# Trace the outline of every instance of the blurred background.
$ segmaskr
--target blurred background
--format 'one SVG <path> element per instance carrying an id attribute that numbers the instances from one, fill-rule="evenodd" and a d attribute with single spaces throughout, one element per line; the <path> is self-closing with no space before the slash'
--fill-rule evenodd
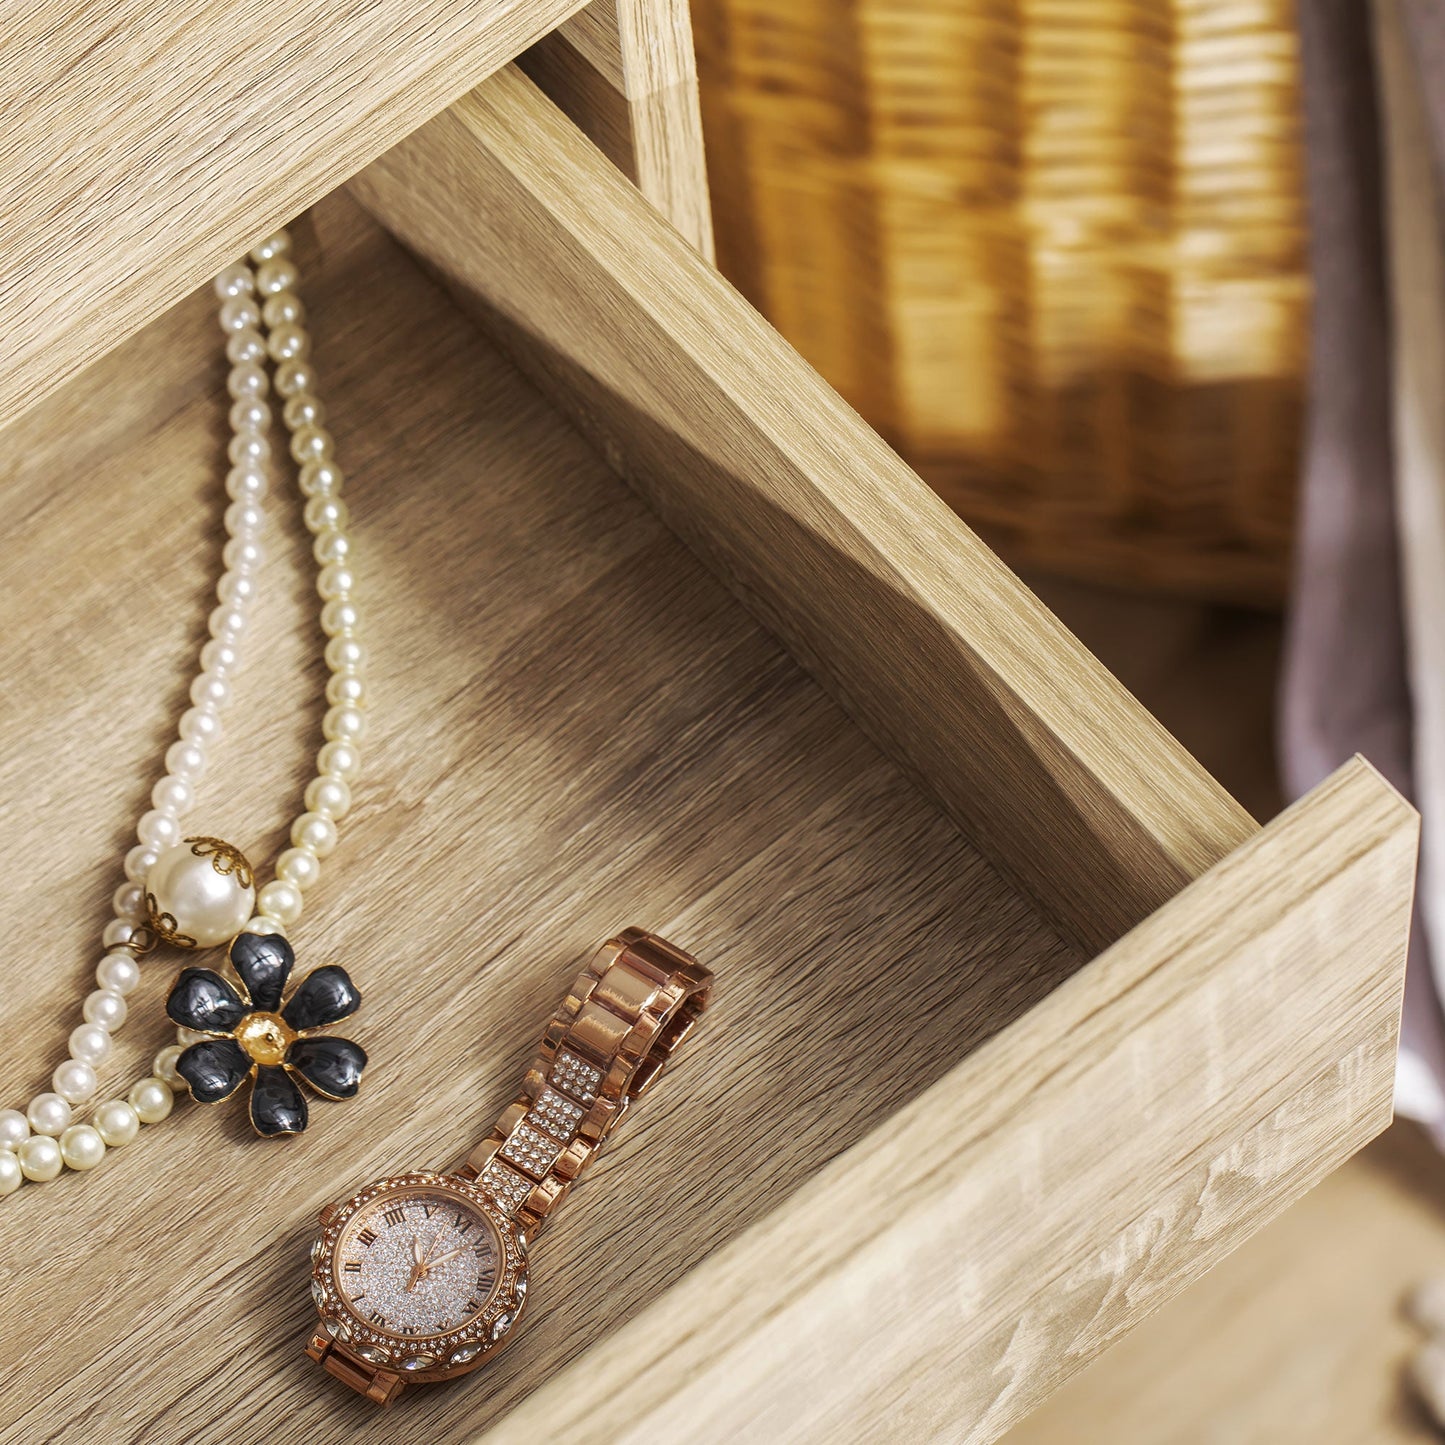
<path id="1" fill-rule="evenodd" d="M 1423 807 L 1426 839 L 1399 1095 L 1404 1121 L 1010 1434 L 1010 1445 L 1092 1442 L 1390 1442 L 1441 1439 L 1428 1400 L 1445 1401 L 1445 1318 L 1411 1319 L 1400 1303 L 1419 1281 L 1445 1274 L 1445 1047 L 1430 936 L 1445 885 L 1434 886 L 1433 822 L 1445 774 L 1445 550 L 1445 273 L 1438 193 L 1445 138 L 1445 5 L 1433 0 L 920 0 L 692 0 L 720 265 L 742 291 L 1262 821 L 1359 749 Z"/>

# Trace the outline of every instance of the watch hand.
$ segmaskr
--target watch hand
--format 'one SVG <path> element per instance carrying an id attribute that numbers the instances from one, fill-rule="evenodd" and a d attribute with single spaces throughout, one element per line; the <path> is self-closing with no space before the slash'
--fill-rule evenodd
<path id="1" fill-rule="evenodd" d="M 425 1255 L 418 1235 L 413 1235 L 412 1253 L 414 1262 L 418 1265 L 424 1265 Z"/>
<path id="2" fill-rule="evenodd" d="M 437 1266 L 451 1259 L 460 1256 L 468 1251 L 464 1248 L 456 1248 L 447 1253 L 432 1259 L 425 1260 L 425 1266 L 428 1270 Z"/>

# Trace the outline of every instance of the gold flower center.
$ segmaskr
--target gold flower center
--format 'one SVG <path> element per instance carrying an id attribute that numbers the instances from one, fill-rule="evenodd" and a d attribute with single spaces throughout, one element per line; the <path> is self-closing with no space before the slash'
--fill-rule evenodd
<path id="1" fill-rule="evenodd" d="M 243 1019 L 235 1032 L 236 1041 L 258 1065 L 278 1065 L 283 1062 L 289 1045 L 296 1037 L 295 1033 L 278 1014 L 255 1012 Z"/>

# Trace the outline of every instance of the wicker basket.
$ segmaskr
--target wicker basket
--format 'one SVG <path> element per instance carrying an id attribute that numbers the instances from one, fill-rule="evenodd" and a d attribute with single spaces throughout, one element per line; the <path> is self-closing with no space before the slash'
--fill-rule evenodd
<path id="1" fill-rule="evenodd" d="M 1087 577 L 1250 602 L 1275 603 L 1284 590 L 1301 413 L 1308 298 L 1296 37 L 1284 0 L 717 0 L 694 1 L 721 266 L 948 501 L 1016 561 Z"/>

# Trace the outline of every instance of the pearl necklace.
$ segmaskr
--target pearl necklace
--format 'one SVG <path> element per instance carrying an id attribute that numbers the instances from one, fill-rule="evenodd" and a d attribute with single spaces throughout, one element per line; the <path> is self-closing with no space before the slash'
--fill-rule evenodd
<path id="1" fill-rule="evenodd" d="M 186 1030 L 155 1056 L 152 1073 L 135 1083 L 126 1096 L 91 1105 L 100 1085 L 96 1069 L 112 1054 L 112 1035 L 127 1019 L 127 998 L 140 982 L 138 956 L 154 944 L 158 895 L 173 933 L 184 931 L 199 945 L 223 942 L 238 932 L 281 933 L 301 917 L 304 891 L 319 880 L 321 863 L 337 845 L 337 823 L 350 809 L 350 789 L 360 772 L 366 696 L 346 505 L 316 382 L 288 235 L 279 231 L 219 275 L 214 282 L 229 361 L 230 431 L 223 566 L 198 671 L 174 741 L 124 864 L 125 879 L 113 896 L 114 919 L 102 931 L 103 955 L 64 1060 L 53 1070 L 51 1090 L 35 1095 L 26 1110 L 0 1109 L 0 1196 L 71 1170 L 85 1171 L 172 1112 L 174 1095 L 188 1087 L 175 1068 L 181 1049 L 196 1038 Z M 206 770 L 208 745 L 219 739 L 264 554 L 260 541 L 271 454 L 268 357 L 299 475 L 306 527 L 313 535 L 328 677 L 323 745 L 288 847 L 276 860 L 274 879 L 255 894 L 248 865 L 217 865 L 218 839 L 184 839 L 179 819 L 194 806 L 194 787 Z M 77 1113 L 91 1106 L 91 1123 L 77 1122 Z"/>

